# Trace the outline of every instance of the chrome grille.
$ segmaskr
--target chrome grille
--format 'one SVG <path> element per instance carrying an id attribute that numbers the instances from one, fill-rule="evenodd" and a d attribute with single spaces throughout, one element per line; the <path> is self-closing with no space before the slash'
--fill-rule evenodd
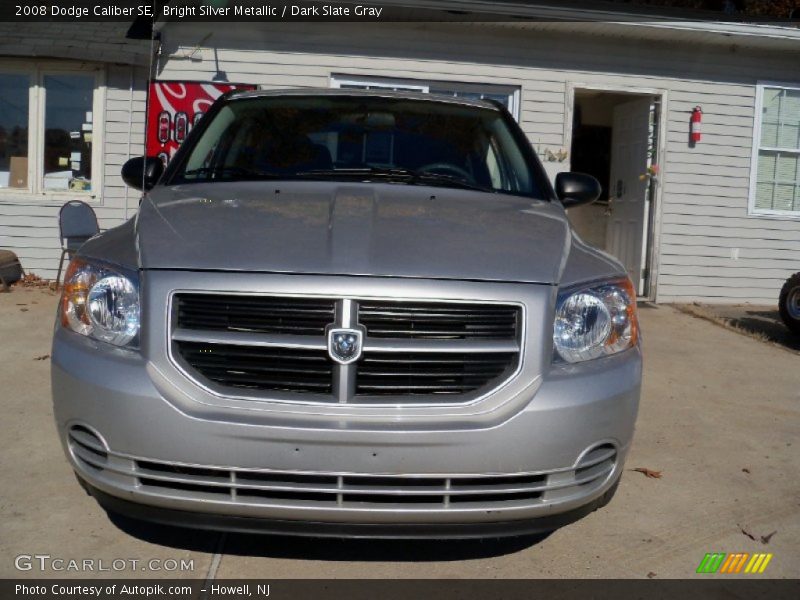
<path id="1" fill-rule="evenodd" d="M 167 491 L 186 499 L 231 501 L 244 503 L 324 506 L 347 508 L 391 508 L 411 505 L 435 509 L 480 507 L 485 509 L 511 507 L 547 501 L 553 497 L 566 498 L 577 493 L 584 493 L 587 487 L 603 485 L 616 466 L 617 452 L 613 446 L 605 444 L 587 453 L 575 468 L 549 472 L 487 475 L 454 475 L 450 476 L 420 475 L 323 474 L 296 472 L 250 470 L 180 465 L 147 460 L 136 460 L 134 472 L 143 491 Z"/>
<path id="2" fill-rule="evenodd" d="M 519 368 L 522 313 L 520 306 L 494 303 L 332 299 L 183 292 L 174 295 L 172 306 L 172 355 L 182 369 L 220 395 L 232 394 L 234 389 L 254 392 L 281 392 L 281 400 L 370 404 L 442 402 L 467 402 L 502 384 Z M 338 364 L 329 355 L 327 333 L 332 328 L 358 328 L 364 333 L 361 359 L 351 364 Z"/>
<path id="3" fill-rule="evenodd" d="M 324 335 L 326 326 L 334 320 L 335 301 L 300 298 L 288 298 L 261 296 L 210 294 L 181 294 L 176 296 L 176 309 L 179 326 L 191 329 L 222 331 L 242 331 L 286 335 Z"/>
<path id="4" fill-rule="evenodd" d="M 401 510 L 405 508 L 426 508 L 432 510 L 475 508 L 485 510 L 524 507 L 583 497 L 604 485 L 618 467 L 618 451 L 612 443 L 600 443 L 586 450 L 573 467 L 534 472 L 466 474 L 413 474 L 314 472 L 228 467 L 178 463 L 122 454 L 108 449 L 98 435 L 84 425 L 72 425 L 68 432 L 68 444 L 79 471 L 96 477 L 113 476 L 116 485 L 124 485 L 133 492 L 155 493 L 198 502 L 218 502 L 264 506 Z"/>
<path id="5" fill-rule="evenodd" d="M 409 303 L 382 301 L 361 301 L 359 305 L 359 322 L 366 327 L 367 335 L 376 338 L 447 339 L 466 339 L 485 338 L 512 339 L 516 336 L 518 311 L 515 307 L 473 304 Z"/>
<path id="6" fill-rule="evenodd" d="M 108 454 L 102 441 L 96 434 L 86 427 L 79 425 L 75 425 L 70 428 L 68 434 L 68 442 L 73 455 L 78 462 L 87 467 L 94 470 L 101 470 L 108 464 Z"/>
<path id="7" fill-rule="evenodd" d="M 227 387 L 260 390 L 268 389 L 280 391 L 328 394 L 332 393 L 333 363 L 324 350 L 310 350 L 274 347 L 255 347 L 221 344 L 210 344 L 178 341 L 176 345 L 181 355 L 201 374 L 208 379 Z"/>
<path id="8" fill-rule="evenodd" d="M 410 353 L 374 354 L 365 356 L 359 364 L 356 380 L 356 395 L 423 394 L 427 393 L 450 394 L 463 394 L 476 389 L 504 374 L 514 362 L 516 356 L 512 353 L 475 354 L 447 352 L 449 353 Z"/>

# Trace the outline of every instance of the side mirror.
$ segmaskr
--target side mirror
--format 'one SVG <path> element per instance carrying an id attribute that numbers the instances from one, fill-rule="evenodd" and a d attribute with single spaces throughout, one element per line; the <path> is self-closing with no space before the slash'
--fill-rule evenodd
<path id="1" fill-rule="evenodd" d="M 602 190 L 600 183 L 595 177 L 586 174 L 571 172 L 563 172 L 556 175 L 555 188 L 557 196 L 565 208 L 570 208 L 594 202 L 600 197 Z"/>
<path id="2" fill-rule="evenodd" d="M 143 191 L 147 191 L 154 187 L 163 173 L 164 167 L 161 159 L 153 157 L 135 157 L 127 161 L 122 168 L 121 175 L 124 182 L 129 186 L 135 189 Z"/>

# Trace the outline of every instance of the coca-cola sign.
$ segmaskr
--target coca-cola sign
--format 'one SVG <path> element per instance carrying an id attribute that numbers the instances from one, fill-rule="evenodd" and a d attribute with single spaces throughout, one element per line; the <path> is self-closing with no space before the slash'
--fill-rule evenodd
<path id="1" fill-rule="evenodd" d="M 241 89 L 250 90 L 255 89 L 256 85 L 189 81 L 151 81 L 149 87 L 147 114 L 146 152 L 148 156 L 157 156 L 166 164 L 170 160 L 186 137 L 191 129 L 219 96 L 233 89 Z"/>

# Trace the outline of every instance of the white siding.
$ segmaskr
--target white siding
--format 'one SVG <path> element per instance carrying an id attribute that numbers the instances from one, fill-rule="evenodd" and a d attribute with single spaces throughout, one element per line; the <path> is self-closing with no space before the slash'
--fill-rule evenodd
<path id="1" fill-rule="evenodd" d="M 149 41 L 129 40 L 125 37 L 130 22 L 76 23 L 31 22 L 27 23 L 0 23 L 0 66 L 5 58 L 18 61 L 25 58 L 40 58 L 104 64 L 105 102 L 104 172 L 93 176 L 102 179 L 102 197 L 91 201 L 101 228 L 105 229 L 118 225 L 134 213 L 138 204 L 138 194 L 126 189 L 120 178 L 120 166 L 128 155 L 142 155 L 143 149 L 147 70 L 150 51 Z M 58 238 L 58 213 L 63 200 L 49 200 L 42 196 L 28 194 L 4 195 L 0 199 L 0 247 L 17 252 L 26 270 L 46 278 L 55 278 L 60 252 L 60 242 Z M 128 131 L 132 134 L 129 148 Z"/>
<path id="2" fill-rule="evenodd" d="M 758 80 L 800 81 L 800 66 L 794 53 L 769 53 L 741 48 L 623 40 L 607 35 L 579 36 L 479 24 L 258 24 L 236 27 L 233 33 L 211 24 L 168 23 L 163 31 L 164 53 L 158 70 L 159 78 L 211 80 L 218 69 L 226 72 L 230 81 L 259 84 L 264 87 L 327 87 L 332 73 L 521 86 L 521 125 L 536 148 L 565 148 L 569 85 L 580 84 L 665 90 L 667 97 L 666 153 L 661 157 L 663 196 L 658 208 L 660 249 L 656 265 L 659 301 L 695 300 L 775 302 L 781 281 L 800 266 L 800 221 L 747 216 L 755 87 Z M 132 96 L 129 89 L 130 67 L 108 66 L 105 193 L 98 213 L 104 226 L 116 224 L 135 209 L 137 194 L 126 190 L 119 179 L 119 167 L 129 155 L 140 153 L 144 126 L 144 72 L 138 70 Z M 9 245 L 22 254 L 26 268 L 51 275 L 57 240 L 55 215 L 58 207 L 33 203 L 0 205 L 0 247 Z M 699 104 L 704 109 L 704 139 L 695 149 L 688 146 L 688 123 L 692 107 Z M 206 38 L 216 48 L 196 46 Z M 732 260 L 732 249 L 738 249 L 739 260 Z M 134 133 L 128 148 L 128 130 Z M 132 107 L 132 126 L 127 122 Z"/>
<path id="3" fill-rule="evenodd" d="M 130 156 L 141 155 L 143 151 L 147 69 L 126 65 L 107 65 L 105 69 L 106 88 L 105 93 L 104 171 L 102 175 L 102 197 L 91 201 L 101 228 L 106 229 L 119 225 L 134 214 L 138 205 L 139 194 L 123 184 L 120 175 L 121 164 Z M 55 278 L 60 254 L 60 245 L 58 229 L 58 212 L 64 200 L 53 201 L 37 195 L 21 194 L 11 197 L 7 195 L 0 199 L 0 248 L 9 249 L 17 253 L 26 271 L 48 278 Z M 121 139 L 107 132 L 121 131 Z"/>
<path id="4" fill-rule="evenodd" d="M 566 36 L 540 31 L 520 31 L 500 26 L 459 25 L 339 24 L 334 27 L 282 24 L 278 27 L 262 24 L 238 31 L 234 40 L 217 31 L 213 32 L 219 67 L 212 48 L 195 48 L 207 32 L 202 24 L 168 26 L 164 36 L 169 52 L 162 65 L 161 78 L 210 79 L 218 68 L 225 71 L 231 81 L 258 84 L 265 88 L 292 87 L 327 87 L 332 73 L 516 85 L 522 88 L 521 125 L 535 147 L 556 149 L 568 146 L 566 122 L 569 84 L 606 85 L 623 89 L 650 88 L 667 92 L 666 154 L 661 159 L 663 190 L 658 210 L 660 250 L 656 259 L 658 301 L 685 301 L 689 300 L 775 302 L 783 279 L 800 268 L 800 221 L 750 217 L 747 213 L 756 82 L 763 79 L 800 82 L 800 67 L 795 54 L 768 53 L 728 47 L 624 41 L 606 36 Z M 689 117 L 695 104 L 704 107 L 703 141 L 692 149 L 688 143 Z M 731 258 L 733 249 L 738 249 L 738 261 Z"/>

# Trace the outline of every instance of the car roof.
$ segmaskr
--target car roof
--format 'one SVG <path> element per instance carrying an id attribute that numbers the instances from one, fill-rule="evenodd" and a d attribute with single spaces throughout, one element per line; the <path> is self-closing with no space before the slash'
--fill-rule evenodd
<path id="1" fill-rule="evenodd" d="M 228 97 L 234 99 L 265 97 L 315 97 L 322 96 L 343 97 L 390 98 L 426 102 L 444 103 L 500 111 L 499 105 L 494 102 L 480 99 L 473 99 L 429 93 L 387 90 L 381 89 L 367 90 L 343 88 L 303 88 L 301 89 L 246 90 L 233 90 Z"/>

